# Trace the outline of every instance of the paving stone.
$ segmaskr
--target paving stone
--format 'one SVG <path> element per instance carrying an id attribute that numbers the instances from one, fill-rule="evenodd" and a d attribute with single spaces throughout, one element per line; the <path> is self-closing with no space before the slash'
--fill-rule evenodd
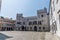
<path id="1" fill-rule="evenodd" d="M 34 32 L 22 31 L 0 31 L 0 40 L 4 40 L 2 39 L 7 40 L 59 40 L 59 38 L 51 33 L 49 32 Z M 6 39 L 6 37 L 7 37 L 7 38 Z"/>

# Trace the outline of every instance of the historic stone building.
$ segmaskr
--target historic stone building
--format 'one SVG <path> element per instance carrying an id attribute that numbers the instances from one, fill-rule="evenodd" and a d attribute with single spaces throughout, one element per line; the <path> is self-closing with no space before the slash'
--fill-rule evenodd
<path id="1" fill-rule="evenodd" d="M 10 19 L 8 18 L 0 17 L 0 31 L 9 31 L 14 30 L 15 26 L 15 20 Z"/>
<path id="2" fill-rule="evenodd" d="M 39 10 L 37 10 L 37 16 L 25 17 L 23 17 L 23 15 L 18 13 L 16 17 L 16 30 L 17 30 L 30 31 L 49 31 L 50 30 L 48 21 L 50 20 L 48 20 L 47 9 L 46 8 Z"/>
<path id="3" fill-rule="evenodd" d="M 60 0 L 50 0 L 50 22 L 51 32 L 59 36 L 60 36 Z"/>

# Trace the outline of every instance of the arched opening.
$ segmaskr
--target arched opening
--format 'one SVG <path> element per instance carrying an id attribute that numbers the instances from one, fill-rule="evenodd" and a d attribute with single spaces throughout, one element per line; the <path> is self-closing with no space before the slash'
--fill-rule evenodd
<path id="1" fill-rule="evenodd" d="M 26 31 L 26 27 L 24 27 L 25 32 Z"/>
<path id="2" fill-rule="evenodd" d="M 7 31 L 10 31 L 10 29 L 11 28 L 7 27 Z"/>
<path id="3" fill-rule="evenodd" d="M 23 25 L 22 27 L 22 31 L 26 30 L 25 29 Z"/>
<path id="4" fill-rule="evenodd" d="M 15 30 L 13 29 L 15 28 L 11 27 L 11 31 Z"/>
<path id="5" fill-rule="evenodd" d="M 34 31 L 37 31 L 37 26 L 34 26 Z"/>

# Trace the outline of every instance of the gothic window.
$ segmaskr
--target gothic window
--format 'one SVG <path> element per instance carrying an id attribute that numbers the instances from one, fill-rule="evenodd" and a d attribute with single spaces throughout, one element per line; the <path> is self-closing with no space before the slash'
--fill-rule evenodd
<path id="1" fill-rule="evenodd" d="M 37 21 L 33 21 L 33 25 L 36 25 L 37 23 Z"/>
<path id="2" fill-rule="evenodd" d="M 29 22 L 29 25 L 32 25 L 32 22 Z"/>
<path id="3" fill-rule="evenodd" d="M 38 28 L 41 29 L 41 27 Z"/>
<path id="4" fill-rule="evenodd" d="M 45 30 L 45 27 L 43 27 L 43 30 Z"/>
<path id="5" fill-rule="evenodd" d="M 42 25 L 42 22 L 40 21 L 37 22 L 39 23 L 37 24 Z"/>
<path id="6" fill-rule="evenodd" d="M 17 24 L 21 24 L 21 22 L 17 22 Z"/>

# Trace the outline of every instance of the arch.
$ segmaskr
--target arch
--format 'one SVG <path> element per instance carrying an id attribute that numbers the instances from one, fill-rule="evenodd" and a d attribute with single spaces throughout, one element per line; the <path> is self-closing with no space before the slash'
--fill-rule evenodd
<path id="1" fill-rule="evenodd" d="M 22 25 L 22 31 L 26 30 L 25 29 L 24 25 L 23 27 Z"/>
<path id="2" fill-rule="evenodd" d="M 37 26 L 34 26 L 34 31 L 37 31 Z"/>

